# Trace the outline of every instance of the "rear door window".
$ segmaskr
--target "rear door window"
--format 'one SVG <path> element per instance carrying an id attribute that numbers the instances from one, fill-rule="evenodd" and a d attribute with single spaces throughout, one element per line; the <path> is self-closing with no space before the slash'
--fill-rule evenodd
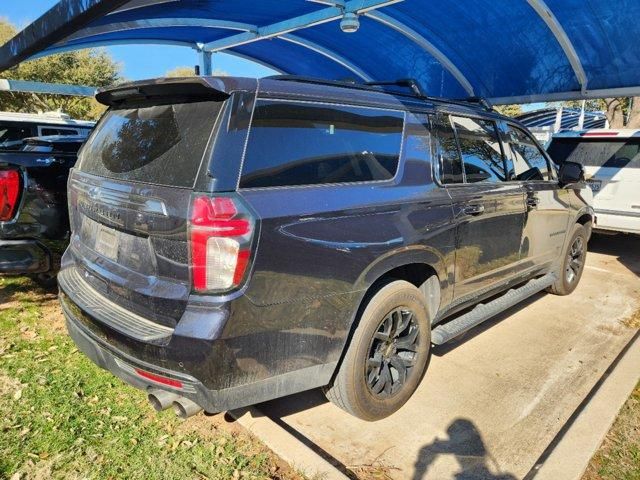
<path id="1" fill-rule="evenodd" d="M 180 187 L 192 187 L 223 102 L 210 101 L 109 109 L 96 127 L 81 153 L 79 161 L 79 169 L 84 172 L 118 180 L 139 182 Z"/>
<path id="2" fill-rule="evenodd" d="M 548 149 L 548 153 L 554 161 L 559 164 L 566 161 L 576 162 L 588 167 L 623 168 L 640 168 L 640 138 L 626 138 L 613 140 L 609 138 L 600 139 L 594 138 L 568 138 L 558 137 L 553 139 Z"/>
<path id="3" fill-rule="evenodd" d="M 519 128 L 507 124 L 506 131 L 507 145 L 511 152 L 511 156 L 514 170 L 511 175 L 511 180 L 552 180 L 551 171 L 546 157 L 543 152 L 530 135 Z"/>
<path id="4" fill-rule="evenodd" d="M 249 188 L 308 185 L 389 180 L 395 176 L 398 167 L 404 123 L 404 112 L 383 109 L 323 104 L 260 100 L 256 103 L 239 187 Z"/>
<path id="5" fill-rule="evenodd" d="M 456 132 L 465 174 L 466 183 L 489 182 L 499 182 L 506 181 L 505 166 L 501 147 L 495 122 L 476 118 L 451 116 L 451 120 Z"/>

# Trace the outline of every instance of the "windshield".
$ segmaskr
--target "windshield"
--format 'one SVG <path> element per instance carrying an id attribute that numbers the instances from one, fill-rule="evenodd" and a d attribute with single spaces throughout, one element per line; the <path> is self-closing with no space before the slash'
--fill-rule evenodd
<path id="1" fill-rule="evenodd" d="M 564 138 L 560 137 L 553 139 L 547 151 L 554 161 L 559 164 L 566 161 L 576 162 L 586 166 L 616 168 L 640 168 L 640 138 L 622 138 L 614 140 L 610 138 L 601 139 L 595 138 Z"/>
<path id="2" fill-rule="evenodd" d="M 99 123 L 81 152 L 79 163 L 79 169 L 84 172 L 114 179 L 183 187 L 192 187 L 215 122 L 223 102 L 200 102 L 149 106 L 133 108 L 110 109 Z"/>

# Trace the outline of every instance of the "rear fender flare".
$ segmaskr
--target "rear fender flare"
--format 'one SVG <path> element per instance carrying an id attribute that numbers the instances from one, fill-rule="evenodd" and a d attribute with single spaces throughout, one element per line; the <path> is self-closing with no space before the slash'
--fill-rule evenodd
<path id="1" fill-rule="evenodd" d="M 446 269 L 446 263 L 441 254 L 431 248 L 422 246 L 412 246 L 389 252 L 378 258 L 365 269 L 356 281 L 355 290 L 364 291 L 368 289 L 380 278 L 390 271 L 396 268 L 412 264 L 424 264 L 429 266 L 434 269 L 440 281 L 440 288 L 443 292 L 447 290 L 449 286 L 449 281 Z"/>

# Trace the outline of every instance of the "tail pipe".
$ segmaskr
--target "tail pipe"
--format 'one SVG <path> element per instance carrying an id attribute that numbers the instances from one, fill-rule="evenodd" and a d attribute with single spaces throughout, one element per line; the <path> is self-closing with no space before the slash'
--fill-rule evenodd
<path id="1" fill-rule="evenodd" d="M 162 390 L 157 389 L 153 389 L 148 392 L 148 399 L 153 408 L 157 411 L 162 411 L 170 407 L 176 401 L 180 398 L 177 394 L 170 392 Z"/>
<path id="2" fill-rule="evenodd" d="M 202 407 L 197 404 L 191 400 L 184 397 L 178 397 L 173 403 L 173 407 L 175 412 L 178 417 L 182 419 L 186 419 L 202 411 Z"/>

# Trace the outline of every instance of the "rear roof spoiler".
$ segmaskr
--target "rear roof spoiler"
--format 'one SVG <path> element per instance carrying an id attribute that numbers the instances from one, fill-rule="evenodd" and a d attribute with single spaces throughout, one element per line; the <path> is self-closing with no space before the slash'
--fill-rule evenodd
<path id="1" fill-rule="evenodd" d="M 225 101 L 230 95 L 224 91 L 224 83 L 214 78 L 194 77 L 186 77 L 184 78 L 164 78 L 126 83 L 118 86 L 99 90 L 95 97 L 97 101 L 107 106 L 116 106 L 126 103 L 151 101 L 156 100 L 182 102 L 190 102 L 211 100 L 216 101 Z"/>

